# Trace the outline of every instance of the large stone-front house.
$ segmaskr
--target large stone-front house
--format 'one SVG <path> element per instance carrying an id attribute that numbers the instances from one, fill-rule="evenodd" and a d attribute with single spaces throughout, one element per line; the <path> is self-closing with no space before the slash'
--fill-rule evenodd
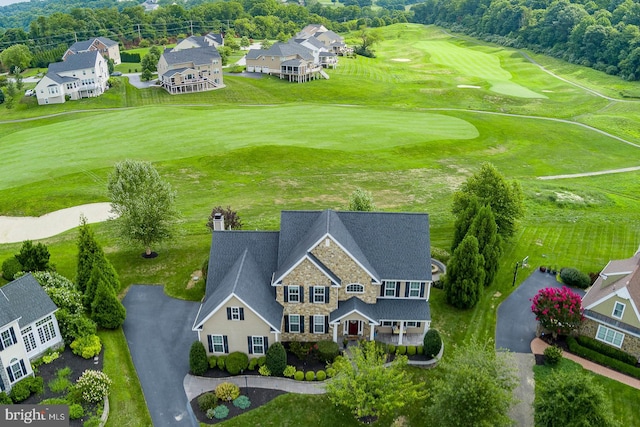
<path id="1" fill-rule="evenodd" d="M 627 259 L 610 261 L 604 268 L 597 279 L 582 300 L 585 319 L 579 333 L 591 337 L 631 354 L 640 359 L 640 313 L 638 309 L 640 302 L 640 250 L 632 257 Z"/>
<path id="2" fill-rule="evenodd" d="M 105 37 L 98 37 L 90 40 L 76 42 L 67 50 L 63 56 L 63 61 L 67 60 L 69 56 L 79 53 L 94 51 L 98 51 L 106 59 L 112 59 L 114 64 L 117 65 L 121 63 L 120 51 L 118 42 L 112 40 Z"/>
<path id="3" fill-rule="evenodd" d="M 321 340 L 366 339 L 405 344 L 420 344 L 430 325 L 429 297 L 431 282 L 429 219 L 427 214 L 367 212 L 324 211 L 282 211 L 280 231 L 224 231 L 223 218 L 215 218 L 208 269 L 206 294 L 193 325 L 209 354 L 226 354 L 235 351 L 261 355 L 265 353 L 270 343 L 285 341 L 317 342 Z"/>
<path id="4" fill-rule="evenodd" d="M 0 288 L 0 391 L 9 392 L 14 384 L 24 378 L 33 374 L 30 362 L 40 356 L 49 349 L 54 349 L 62 346 L 63 342 L 54 313 L 58 308 L 31 274 L 27 274 Z"/>
<path id="5" fill-rule="evenodd" d="M 207 91 L 224 87 L 221 57 L 215 46 L 213 39 L 209 40 L 208 36 L 202 37 L 190 37 L 184 40 L 172 49 L 165 49 L 161 56 L 157 65 L 158 74 L 161 86 L 171 94 L 178 94 Z"/>
<path id="6" fill-rule="evenodd" d="M 49 64 L 48 72 L 37 84 L 35 89 L 38 105 L 64 103 L 67 99 L 72 100 L 99 96 L 106 91 L 109 77 L 107 64 L 100 52 L 94 50 L 70 55 L 63 61 Z"/>

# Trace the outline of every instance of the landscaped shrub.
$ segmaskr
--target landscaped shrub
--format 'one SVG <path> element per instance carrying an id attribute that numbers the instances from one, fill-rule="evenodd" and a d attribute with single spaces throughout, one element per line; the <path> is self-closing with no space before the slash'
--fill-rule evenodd
<path id="1" fill-rule="evenodd" d="M 13 256 L 4 261 L 2 265 L 2 277 L 6 280 L 10 281 L 14 280 L 15 274 L 23 270 L 22 264 Z"/>
<path id="2" fill-rule="evenodd" d="M 73 404 L 69 405 L 69 418 L 73 420 L 82 418 L 84 415 L 84 410 L 82 406 L 82 405 L 75 403 L 77 404 Z"/>
<path id="3" fill-rule="evenodd" d="M 567 337 L 567 342 L 570 352 L 584 358 L 605 366 L 607 366 L 618 371 L 640 379 L 640 368 L 636 368 L 618 360 L 601 354 L 593 350 L 587 348 L 580 345 L 574 337 Z"/>
<path id="4" fill-rule="evenodd" d="M 220 370 L 225 370 L 226 362 L 226 355 L 219 355 L 217 359 L 217 365 Z"/>
<path id="5" fill-rule="evenodd" d="M 407 352 L 407 347 L 403 345 L 399 345 L 396 350 L 396 354 L 401 355 L 405 355 Z"/>
<path id="6" fill-rule="evenodd" d="M 552 365 L 557 365 L 562 358 L 562 349 L 555 345 L 547 347 L 544 351 L 544 360 L 545 364 Z"/>
<path id="7" fill-rule="evenodd" d="M 230 402 L 237 398 L 240 394 L 240 389 L 236 384 L 225 382 L 218 385 L 215 390 L 215 395 L 221 400 L 226 402 Z"/>
<path id="8" fill-rule="evenodd" d="M 294 380 L 299 381 L 305 380 L 304 379 L 305 375 L 303 371 L 296 371 L 294 375 Z"/>
<path id="9" fill-rule="evenodd" d="M 435 357 L 439 353 L 442 346 L 442 341 L 439 332 L 435 329 L 429 329 L 425 335 L 423 342 L 424 346 L 424 353 L 427 357 L 431 359 Z"/>
<path id="10" fill-rule="evenodd" d="M 102 348 L 101 344 L 100 339 L 97 335 L 88 335 L 83 337 L 79 338 L 72 342 L 70 346 L 73 353 L 82 357 L 86 359 L 89 359 L 99 354 Z"/>
<path id="11" fill-rule="evenodd" d="M 12 399 L 3 391 L 4 392 L 0 392 L 0 404 L 9 405 L 13 403 Z"/>
<path id="12" fill-rule="evenodd" d="M 248 369 L 253 371 L 254 370 L 255 370 L 258 365 L 258 358 L 253 358 L 249 360 Z"/>
<path id="13" fill-rule="evenodd" d="M 9 396 L 14 403 L 18 403 L 23 401 L 29 397 L 31 393 L 29 385 L 23 380 L 14 384 L 10 392 Z"/>
<path id="14" fill-rule="evenodd" d="M 48 388 L 53 392 L 57 393 L 61 393 L 69 389 L 72 385 L 71 381 L 65 377 L 58 377 L 51 380 L 47 383 Z"/>
<path id="15" fill-rule="evenodd" d="M 213 408 L 211 408 L 207 410 L 205 416 L 209 419 L 213 419 L 215 413 Z"/>
<path id="16" fill-rule="evenodd" d="M 27 386 L 31 394 L 41 394 L 44 390 L 44 381 L 42 377 L 35 376 L 31 376 L 26 378 L 22 380 Z"/>
<path id="17" fill-rule="evenodd" d="M 194 341 L 191 347 L 189 356 L 189 360 L 190 372 L 194 375 L 202 375 L 208 370 L 209 366 L 205 348 L 201 341 Z"/>
<path id="18" fill-rule="evenodd" d="M 244 410 L 245 409 L 249 408 L 251 404 L 251 402 L 247 396 L 239 396 L 238 398 L 234 399 L 233 404 L 234 406 Z"/>
<path id="19" fill-rule="evenodd" d="M 260 356 L 257 360 L 257 364 L 260 368 L 260 366 L 264 366 L 266 363 L 266 356 Z"/>
<path id="20" fill-rule="evenodd" d="M 417 354 L 419 355 L 423 355 L 424 353 L 424 347 L 423 345 L 419 345 L 418 347 L 417 345 Z"/>
<path id="21" fill-rule="evenodd" d="M 296 369 L 295 367 L 291 365 L 287 365 L 287 366 L 283 372 L 283 376 L 287 377 L 288 378 L 292 378 L 294 375 L 296 371 Z"/>
<path id="22" fill-rule="evenodd" d="M 412 346 L 407 346 L 407 354 L 410 356 L 412 356 L 416 354 L 417 353 L 417 349 L 416 346 L 410 345 Z"/>
<path id="23" fill-rule="evenodd" d="M 90 335 L 96 335 L 97 330 L 97 326 L 95 322 L 82 313 L 71 314 L 65 307 L 56 312 L 55 314 L 60 330 L 61 335 L 67 346 L 77 339 Z"/>
<path id="24" fill-rule="evenodd" d="M 51 351 L 51 349 L 49 349 L 45 355 L 43 355 L 42 359 L 41 359 L 43 363 L 48 364 L 59 358 L 60 355 L 58 351 Z M 70 372 L 70 367 L 65 369 L 69 369 L 69 374 Z"/>
<path id="25" fill-rule="evenodd" d="M 324 340 L 317 343 L 317 348 L 318 356 L 320 361 L 326 363 L 331 363 L 339 353 L 339 347 L 337 343 L 333 341 L 329 340 Z"/>
<path id="26" fill-rule="evenodd" d="M 326 371 L 326 373 L 327 377 L 331 378 L 335 376 L 337 373 L 337 369 L 332 366 L 327 366 Z"/>
<path id="27" fill-rule="evenodd" d="M 263 376 L 271 376 L 272 374 L 269 368 L 265 365 L 262 365 L 258 370 L 259 374 Z"/>
<path id="28" fill-rule="evenodd" d="M 591 282 L 589 276 L 585 273 L 581 272 L 575 268 L 563 268 L 560 272 L 560 277 L 563 283 L 569 286 L 573 286 L 584 289 L 588 287 Z"/>
<path id="29" fill-rule="evenodd" d="M 70 403 L 71 402 L 67 399 L 63 398 L 51 398 L 43 400 L 38 404 L 43 405 L 69 405 Z"/>
<path id="30" fill-rule="evenodd" d="M 213 409 L 214 418 L 219 419 L 223 419 L 227 417 L 229 413 L 229 409 L 224 405 L 220 405 Z"/>
<path id="31" fill-rule="evenodd" d="M 108 395 L 111 384 L 110 378 L 104 372 L 93 370 L 85 370 L 76 383 L 76 387 L 80 392 L 84 400 L 90 403 L 96 403 L 102 400 L 106 396 Z"/>
<path id="32" fill-rule="evenodd" d="M 392 344 L 390 344 L 387 346 L 387 350 L 389 354 L 395 354 L 396 352 L 396 346 Z"/>
<path id="33" fill-rule="evenodd" d="M 597 351 L 599 353 L 615 359 L 619 360 L 632 366 L 636 366 L 637 360 L 634 356 L 619 349 L 615 348 L 589 337 L 583 336 L 577 336 L 577 342 L 584 347 Z"/>
<path id="34" fill-rule="evenodd" d="M 282 376 L 283 372 L 287 365 L 287 356 L 286 351 L 284 347 L 280 342 L 276 342 L 269 347 L 266 354 L 266 366 L 269 370 L 272 375 L 277 376 Z"/>
<path id="35" fill-rule="evenodd" d="M 208 361 L 209 367 L 210 369 L 214 369 L 217 368 L 217 356 L 213 355 L 211 356 L 209 356 Z"/>
<path id="36" fill-rule="evenodd" d="M 305 374 L 305 380 L 308 381 L 314 381 L 316 376 L 314 371 L 307 371 Z"/>
<path id="37" fill-rule="evenodd" d="M 300 360 L 305 360 L 309 354 L 310 346 L 306 343 L 302 343 L 298 341 L 293 341 L 289 343 L 289 351 L 293 354 Z"/>
<path id="38" fill-rule="evenodd" d="M 247 369 L 249 361 L 248 357 L 245 353 L 239 352 L 233 352 L 228 355 L 225 364 L 226 370 L 232 375 L 237 375 L 243 370 Z"/>
<path id="39" fill-rule="evenodd" d="M 445 264 L 447 264 L 451 256 L 451 255 L 447 250 L 440 248 L 431 246 L 431 257 L 436 259 L 440 261 Z"/>
<path id="40" fill-rule="evenodd" d="M 323 381 L 326 379 L 327 375 L 325 371 L 321 370 L 319 370 L 316 374 L 316 379 L 319 381 Z"/>
<path id="41" fill-rule="evenodd" d="M 197 402 L 200 410 L 206 413 L 210 409 L 215 408 L 218 402 L 217 396 L 212 392 L 207 392 L 197 397 Z"/>

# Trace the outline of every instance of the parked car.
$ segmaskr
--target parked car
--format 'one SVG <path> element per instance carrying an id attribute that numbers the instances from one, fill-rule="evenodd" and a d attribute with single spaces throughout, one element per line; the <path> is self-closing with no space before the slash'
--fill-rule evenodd
<path id="1" fill-rule="evenodd" d="M 111 76 L 122 76 L 122 73 L 118 71 L 113 71 L 115 72 L 111 73 Z"/>
<path id="2" fill-rule="evenodd" d="M 35 90 L 29 89 L 25 91 L 25 96 L 34 96 L 36 95 Z"/>

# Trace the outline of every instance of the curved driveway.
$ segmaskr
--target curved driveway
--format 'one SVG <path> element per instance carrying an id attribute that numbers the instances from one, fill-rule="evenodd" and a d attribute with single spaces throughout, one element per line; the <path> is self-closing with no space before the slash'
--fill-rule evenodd
<path id="1" fill-rule="evenodd" d="M 123 301 L 127 314 L 123 329 L 153 423 L 155 427 L 195 427 L 199 425 L 192 416 L 183 385 L 183 380 L 189 369 L 189 353 L 191 344 L 197 339 L 197 333 L 190 331 L 200 303 L 175 299 L 165 295 L 162 286 L 132 285 Z"/>

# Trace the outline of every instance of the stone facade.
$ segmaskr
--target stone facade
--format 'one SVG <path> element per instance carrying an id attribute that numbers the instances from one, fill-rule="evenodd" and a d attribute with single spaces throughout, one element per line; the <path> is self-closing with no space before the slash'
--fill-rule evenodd
<path id="1" fill-rule="evenodd" d="M 624 337 L 621 350 L 630 354 L 636 357 L 640 360 L 640 338 L 627 333 L 622 330 L 615 329 L 607 325 L 602 325 L 618 331 L 624 333 Z M 597 330 L 600 323 L 586 317 L 580 328 L 579 333 L 581 335 L 596 339 Z"/>

